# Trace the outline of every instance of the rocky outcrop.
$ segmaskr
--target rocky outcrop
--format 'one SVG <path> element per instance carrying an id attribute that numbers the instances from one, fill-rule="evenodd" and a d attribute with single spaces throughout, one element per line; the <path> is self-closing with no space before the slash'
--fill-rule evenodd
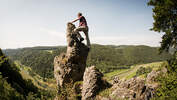
<path id="1" fill-rule="evenodd" d="M 134 78 L 127 80 L 123 81 L 119 81 L 119 83 L 113 85 L 115 86 L 111 87 L 115 89 L 110 96 L 111 97 L 115 97 L 113 98 L 111 99 L 114 99 L 116 97 L 117 98 L 123 99 L 128 98 L 131 100 L 137 99 L 135 100 L 148 100 L 153 97 L 154 93 L 155 87 L 153 87 L 150 85 L 145 84 L 145 80 L 144 80 L 140 78 Z"/>
<path id="2" fill-rule="evenodd" d="M 104 83 L 102 79 L 103 75 L 99 70 L 94 67 L 96 66 L 93 66 L 86 68 L 86 70 L 84 74 L 83 81 L 82 97 L 82 100 L 95 100 L 95 97 L 97 93 L 104 85 L 103 83 Z"/>
<path id="3" fill-rule="evenodd" d="M 146 79 L 147 83 L 151 83 L 155 81 L 155 80 L 159 75 L 161 73 L 166 73 L 167 71 L 167 69 L 165 67 L 160 70 L 162 71 L 156 71 L 154 70 L 152 71 L 148 74 Z"/>
<path id="4" fill-rule="evenodd" d="M 113 86 L 109 89 L 111 90 L 111 94 L 109 94 L 109 97 L 104 100 L 115 100 L 120 99 L 137 100 L 150 100 L 155 95 L 155 91 L 158 87 L 158 82 L 157 84 L 155 79 L 160 75 L 162 75 L 159 73 L 166 73 L 168 69 L 164 68 L 162 70 L 158 71 L 154 71 L 154 70 L 150 73 L 148 74 L 146 79 L 144 79 L 137 77 L 132 78 L 128 80 L 120 80 L 119 77 L 115 77 L 113 80 Z M 102 100 L 103 97 L 98 97 L 102 99 L 98 99 L 98 100 Z"/>
<path id="5" fill-rule="evenodd" d="M 61 54 L 60 56 L 56 56 L 54 59 L 54 75 L 57 81 L 57 85 L 60 87 L 63 87 L 65 82 L 66 83 L 73 82 L 82 80 L 83 76 L 86 66 L 86 62 L 89 50 L 89 49 L 85 44 L 81 43 L 77 37 L 77 35 L 78 34 L 74 33 L 75 25 L 68 23 L 67 26 L 67 31 L 66 35 L 67 39 L 67 49 L 66 53 Z"/>
<path id="6" fill-rule="evenodd" d="M 71 95 L 75 93 L 77 96 L 79 93 L 79 100 L 82 98 L 82 100 L 97 100 L 95 99 L 102 100 L 115 100 L 119 99 L 140 100 L 149 100 L 154 96 L 155 92 L 155 89 L 159 86 L 155 82 L 156 77 L 162 72 L 166 73 L 166 70 L 161 71 L 153 71 L 147 75 L 147 76 L 146 80 L 141 78 L 135 77 L 128 80 L 120 80 L 118 76 L 114 78 L 113 86 L 109 89 L 112 91 L 109 91 L 108 97 L 102 97 L 97 93 L 104 89 L 110 87 L 110 84 L 105 81 L 102 79 L 103 75 L 95 66 L 93 66 L 86 68 L 86 62 L 89 50 L 89 48 L 78 39 L 77 35 L 78 34 L 74 32 L 75 27 L 73 24 L 69 23 L 67 25 L 67 51 L 59 56 L 54 57 L 54 74 L 57 81 L 58 88 L 59 87 L 64 87 L 66 82 L 67 83 L 78 83 L 75 81 L 79 81 L 83 79 L 83 84 L 76 84 L 72 85 L 70 90 L 74 89 L 74 93 L 73 91 L 67 91 L 67 94 L 66 100 L 73 100 L 69 98 L 74 98 Z M 56 100 L 61 99 L 56 96 Z"/>
<path id="7" fill-rule="evenodd" d="M 150 72 L 147 76 L 147 79 L 146 77 L 147 82 L 154 82 L 156 78 L 160 73 L 160 71 L 154 71 L 154 70 Z"/>

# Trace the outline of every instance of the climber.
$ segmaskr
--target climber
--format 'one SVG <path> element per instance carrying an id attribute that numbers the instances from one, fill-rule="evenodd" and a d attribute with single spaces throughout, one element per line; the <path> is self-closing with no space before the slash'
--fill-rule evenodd
<path id="1" fill-rule="evenodd" d="M 78 18 L 71 22 L 72 23 L 73 23 L 79 20 L 79 26 L 74 30 L 75 34 L 76 32 L 80 40 L 81 41 L 85 40 L 84 39 L 80 34 L 79 32 L 81 31 L 84 32 L 84 33 L 86 37 L 87 43 L 87 45 L 90 49 L 90 42 L 88 34 L 88 29 L 87 22 L 84 16 L 81 15 L 83 14 L 79 12 L 78 14 Z"/>

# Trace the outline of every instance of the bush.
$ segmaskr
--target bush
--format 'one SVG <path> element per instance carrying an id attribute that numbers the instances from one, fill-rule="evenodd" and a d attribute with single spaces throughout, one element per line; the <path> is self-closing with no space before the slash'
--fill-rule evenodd
<path id="1" fill-rule="evenodd" d="M 158 99 L 163 100 L 176 100 L 177 98 L 177 93 L 176 95 L 177 91 L 177 75 L 175 74 L 170 74 L 164 77 L 160 77 L 159 76 L 158 81 L 160 84 L 160 88 L 157 89 L 157 92 L 155 100 L 160 100 Z"/>
<path id="2" fill-rule="evenodd" d="M 59 88 L 58 92 L 58 96 L 57 94 L 58 98 L 60 98 L 62 100 L 76 100 L 81 99 L 81 94 L 79 93 L 77 93 L 77 91 L 75 87 L 77 86 L 75 85 L 82 84 L 82 81 L 81 83 L 79 82 L 74 82 L 76 83 L 70 82 L 72 83 L 68 83 L 64 84 L 64 86 Z"/>
<path id="3" fill-rule="evenodd" d="M 0 77 L 0 100 L 24 100 L 24 96 L 16 91 L 15 89 L 11 87 L 11 86 L 6 80 L 6 78 L 4 78 Z"/>
<path id="4" fill-rule="evenodd" d="M 152 68 L 150 67 L 144 68 L 146 67 L 140 67 L 136 72 L 136 76 L 140 76 L 141 75 L 146 74 L 146 75 L 152 71 Z"/>
<path id="5" fill-rule="evenodd" d="M 176 95 L 177 91 L 177 59 L 175 56 L 174 58 L 168 61 L 168 64 L 170 65 L 166 66 L 168 71 L 167 75 L 166 76 L 162 75 L 161 74 L 158 78 L 158 81 L 160 85 L 160 88 L 157 89 L 157 93 L 154 99 L 157 100 L 177 100 L 177 93 Z"/>

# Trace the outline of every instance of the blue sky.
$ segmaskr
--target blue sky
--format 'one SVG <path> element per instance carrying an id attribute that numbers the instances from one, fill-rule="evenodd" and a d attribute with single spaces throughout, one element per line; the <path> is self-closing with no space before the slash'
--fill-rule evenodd
<path id="1" fill-rule="evenodd" d="M 78 12 L 82 12 L 86 18 L 88 22 L 89 28 L 89 34 L 91 42 L 92 43 L 102 44 L 107 45 L 109 44 L 114 45 L 140 45 L 159 46 L 159 42 L 161 41 L 161 34 L 149 30 L 152 26 L 153 21 L 152 14 L 152 8 L 147 5 L 147 0 L 0 0 L 0 48 L 17 48 L 26 47 L 41 46 L 45 46 L 66 45 L 66 40 L 65 36 L 66 30 L 66 23 L 76 18 Z M 77 25 L 79 23 L 74 23 Z"/>

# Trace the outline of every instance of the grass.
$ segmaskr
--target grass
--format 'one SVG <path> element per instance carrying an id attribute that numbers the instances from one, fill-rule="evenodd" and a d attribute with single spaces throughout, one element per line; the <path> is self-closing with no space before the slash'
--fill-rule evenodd
<path id="1" fill-rule="evenodd" d="M 111 80 L 111 78 L 115 76 L 123 73 L 129 70 L 130 69 L 122 69 L 118 70 L 115 70 L 115 71 L 104 74 L 104 77 L 109 80 Z"/>
<path id="2" fill-rule="evenodd" d="M 99 91 L 99 95 L 103 97 L 110 97 L 108 96 L 112 93 L 113 89 L 112 88 L 108 88 L 104 90 L 100 92 Z"/>
<path id="3" fill-rule="evenodd" d="M 159 66 L 160 68 L 162 64 L 167 62 L 164 62 L 166 61 L 162 62 L 156 62 L 148 64 L 144 64 L 146 65 L 142 67 L 150 67 L 154 70 L 158 70 L 159 68 Z"/>
<path id="4" fill-rule="evenodd" d="M 48 52 L 52 54 L 53 52 L 53 50 L 46 50 L 44 51 Z"/>
<path id="5" fill-rule="evenodd" d="M 125 79 L 129 79 L 135 76 L 136 74 L 136 72 L 134 72 L 130 73 L 127 77 L 126 75 Z"/>
<path id="6" fill-rule="evenodd" d="M 138 77 L 142 78 L 146 78 L 146 74 L 143 74 Z"/>

